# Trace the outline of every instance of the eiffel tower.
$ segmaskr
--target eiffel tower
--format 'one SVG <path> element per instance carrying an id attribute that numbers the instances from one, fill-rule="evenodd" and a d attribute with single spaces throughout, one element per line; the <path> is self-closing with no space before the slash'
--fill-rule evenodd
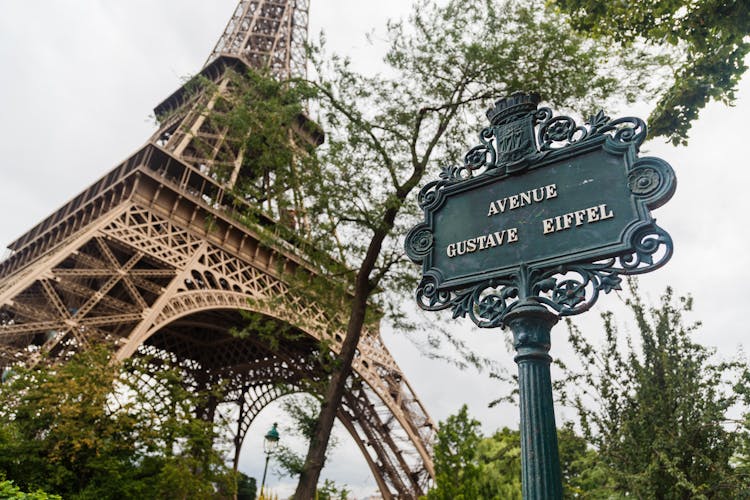
<path id="1" fill-rule="evenodd" d="M 139 354 L 176 362 L 198 388 L 223 387 L 223 396 L 206 414 L 209 419 L 228 414 L 236 468 L 245 435 L 257 414 L 275 399 L 305 389 L 305 381 L 321 379 L 322 369 L 309 355 L 324 341 L 337 352 L 344 337 L 343 320 L 296 289 L 289 276 L 315 272 L 300 243 L 281 237 L 281 227 L 305 227 L 304 208 L 281 209 L 273 197 L 288 194 L 272 184 L 274 175 L 255 163 L 239 137 L 213 117 L 225 110 L 233 79 L 250 68 L 264 69 L 280 79 L 304 74 L 309 0 L 241 0 L 199 75 L 212 83 L 209 91 L 193 92 L 186 83 L 155 108 L 160 128 L 139 150 L 8 246 L 12 253 L 0 263 L 0 372 L 16 365 L 65 358 L 80 349 L 100 342 L 111 346 L 120 360 Z M 415 498 L 424 493 L 434 473 L 430 453 L 436 428 L 374 326 L 364 331 L 338 418 L 360 448 L 384 498 Z M 230 329 L 248 324 L 240 311 L 247 311 L 267 323 L 299 333 L 273 350 L 261 335 L 231 336 Z M 313 146 L 323 144 L 323 133 L 303 115 L 293 133 L 296 141 Z M 241 178 L 258 184 L 257 196 L 238 198 L 230 189 Z M 248 210 L 258 214 L 252 224 L 240 222 Z M 229 172 L 228 179 L 220 180 L 217 171 Z"/>

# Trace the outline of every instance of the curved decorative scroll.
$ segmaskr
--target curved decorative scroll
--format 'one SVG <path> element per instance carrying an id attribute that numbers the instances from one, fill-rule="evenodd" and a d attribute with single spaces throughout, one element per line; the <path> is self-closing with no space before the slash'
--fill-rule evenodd
<path id="1" fill-rule="evenodd" d="M 584 125 L 579 125 L 570 116 L 555 116 L 550 108 L 545 107 L 536 109 L 536 105 L 530 97 L 515 93 L 512 97 L 497 102 L 495 108 L 488 111 L 488 116 L 493 115 L 493 124 L 479 131 L 479 145 L 473 147 L 465 154 L 463 166 L 444 169 L 452 173 L 432 186 L 425 186 L 426 191 L 432 191 L 450 182 L 484 173 L 494 174 L 519 171 L 550 153 L 556 153 L 568 147 L 607 136 L 612 143 L 640 147 L 647 135 L 647 127 L 644 121 L 635 117 L 625 117 L 613 120 L 601 110 L 586 121 Z M 519 119 L 519 108 L 528 115 Z M 515 109 L 514 113 L 507 109 Z"/>
<path id="2" fill-rule="evenodd" d="M 486 280 L 470 288 L 451 291 L 439 290 L 435 276 L 426 274 L 416 291 L 417 302 L 424 310 L 435 311 L 451 308 L 455 318 L 468 316 L 476 325 L 483 328 L 504 327 L 504 320 L 508 313 L 523 302 L 536 302 L 547 306 L 562 316 L 571 316 L 587 311 L 594 305 L 602 291 L 606 293 L 621 289 L 622 275 L 637 275 L 660 268 L 672 257 L 673 245 L 670 235 L 652 222 L 634 232 L 631 239 L 633 251 L 596 262 L 580 262 L 548 268 L 536 268 L 524 265 L 507 278 Z"/>
<path id="3" fill-rule="evenodd" d="M 472 172 L 486 166 L 496 166 L 497 158 L 497 153 L 492 140 L 495 136 L 494 131 L 494 127 L 486 127 L 480 132 L 479 137 L 481 144 L 470 149 L 464 159 L 464 164 L 467 169 Z"/>
<path id="4" fill-rule="evenodd" d="M 646 206 L 650 209 L 656 209 L 670 199 L 676 188 L 676 180 L 672 169 L 663 159 L 652 157 L 644 157 L 637 159 L 629 171 L 627 179 L 629 191 L 637 198 L 643 199 Z"/>
<path id="5" fill-rule="evenodd" d="M 590 117 L 584 125 L 577 125 L 573 119 L 567 116 L 554 116 L 550 108 L 540 108 L 534 117 L 540 121 L 537 138 L 540 151 L 553 151 L 609 134 L 614 143 L 633 144 L 638 147 L 643 143 L 647 134 L 647 127 L 644 121 L 635 117 L 625 117 L 613 120 L 601 110 L 595 115 Z"/>
<path id="6" fill-rule="evenodd" d="M 420 207 L 424 208 L 435 203 L 438 198 L 439 191 L 445 186 L 468 179 L 472 177 L 471 169 L 465 166 L 459 167 L 443 167 L 439 176 L 439 180 L 428 182 L 420 191 L 418 195 L 418 202 Z"/>
<path id="7" fill-rule="evenodd" d="M 433 246 L 433 233 L 426 224 L 420 224 L 410 230 L 405 239 L 405 247 L 408 257 L 414 261 L 420 261 L 429 254 Z"/>

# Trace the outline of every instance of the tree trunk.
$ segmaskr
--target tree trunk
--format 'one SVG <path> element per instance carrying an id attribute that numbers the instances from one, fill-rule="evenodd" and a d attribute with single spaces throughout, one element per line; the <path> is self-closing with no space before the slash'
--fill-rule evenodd
<path id="1" fill-rule="evenodd" d="M 368 293 L 366 289 L 362 290 L 357 289 L 353 301 L 347 331 L 338 360 L 335 364 L 321 406 L 321 411 L 315 427 L 298 485 L 293 498 L 297 500 L 310 500 L 314 498 L 318 480 L 325 461 L 325 455 L 329 439 L 336 415 L 343 396 L 346 380 L 350 373 L 353 360 L 364 323 Z"/>
<path id="2" fill-rule="evenodd" d="M 381 225 L 375 230 L 356 277 L 354 291 L 346 335 L 338 359 L 334 366 L 321 406 L 321 412 L 315 427 L 306 458 L 293 500 L 314 500 L 318 480 L 325 461 L 325 455 L 334 421 L 344 393 L 346 380 L 350 373 L 353 360 L 365 320 L 367 305 L 370 294 L 377 286 L 377 279 L 370 281 L 370 276 L 375 267 L 385 239 L 394 226 L 395 219 L 401 205 L 424 173 L 424 165 L 417 165 L 412 175 L 404 185 L 397 186 L 393 204 L 384 211 Z"/>
<path id="3" fill-rule="evenodd" d="M 298 484 L 293 500 L 312 500 L 315 496 L 316 486 L 325 461 L 325 455 L 333 424 L 344 393 L 346 380 L 350 373 L 353 360 L 365 320 L 368 298 L 373 288 L 369 280 L 370 275 L 375 266 L 382 247 L 382 243 L 391 228 L 397 211 L 389 208 L 384 217 L 384 228 L 375 232 L 357 274 L 347 330 L 337 361 L 334 366 L 321 406 L 321 411 L 315 426 Z"/>

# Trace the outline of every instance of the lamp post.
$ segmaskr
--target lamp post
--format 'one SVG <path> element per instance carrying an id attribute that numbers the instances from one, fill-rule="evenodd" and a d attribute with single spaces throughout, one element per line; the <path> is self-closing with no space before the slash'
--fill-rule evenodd
<path id="1" fill-rule="evenodd" d="M 280 437 L 277 427 L 277 423 L 273 423 L 272 427 L 266 434 L 264 438 L 263 447 L 265 455 L 266 454 L 264 471 L 261 484 L 260 494 L 262 497 L 266 478 L 267 469 L 271 454 L 276 450 Z"/>

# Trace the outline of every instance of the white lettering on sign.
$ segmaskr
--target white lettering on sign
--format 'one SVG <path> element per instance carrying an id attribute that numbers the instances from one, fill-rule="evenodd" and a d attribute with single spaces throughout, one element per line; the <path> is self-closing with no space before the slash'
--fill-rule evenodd
<path id="1" fill-rule="evenodd" d="M 541 220 L 541 227 L 543 235 L 548 235 L 574 228 L 614 218 L 614 212 L 605 204 L 597 205 L 546 218 Z M 511 244 L 519 241 L 519 234 L 518 227 L 512 227 L 450 243 L 445 248 L 446 255 L 450 258 L 482 251 Z M 532 204 L 559 197 L 556 183 L 544 186 L 535 188 L 510 196 L 490 202 L 487 216 L 489 217 Z M 533 222 L 534 226 L 538 228 L 538 222 Z M 524 220 L 524 224 L 532 222 Z M 591 182 L 588 180 L 583 183 Z"/>
<path id="2" fill-rule="evenodd" d="M 586 223 L 593 223 L 615 217 L 613 211 L 607 208 L 606 204 L 602 204 L 597 206 L 587 208 L 545 219 L 542 221 L 543 235 L 551 234 L 560 231 L 566 230 L 572 227 L 579 227 Z"/>
<path id="3" fill-rule="evenodd" d="M 491 248 L 513 243 L 518 241 L 518 232 L 517 228 L 510 228 L 495 232 L 488 235 L 482 235 L 457 242 L 449 244 L 446 248 L 447 256 L 450 258 L 457 256 L 484 250 Z"/>
<path id="4" fill-rule="evenodd" d="M 538 203 L 549 199 L 556 198 L 558 193 L 556 184 L 552 184 L 545 186 L 536 188 L 494 201 L 490 202 L 487 216 L 489 217 L 499 213 L 503 213 L 507 210 L 513 210 L 534 203 Z"/>

